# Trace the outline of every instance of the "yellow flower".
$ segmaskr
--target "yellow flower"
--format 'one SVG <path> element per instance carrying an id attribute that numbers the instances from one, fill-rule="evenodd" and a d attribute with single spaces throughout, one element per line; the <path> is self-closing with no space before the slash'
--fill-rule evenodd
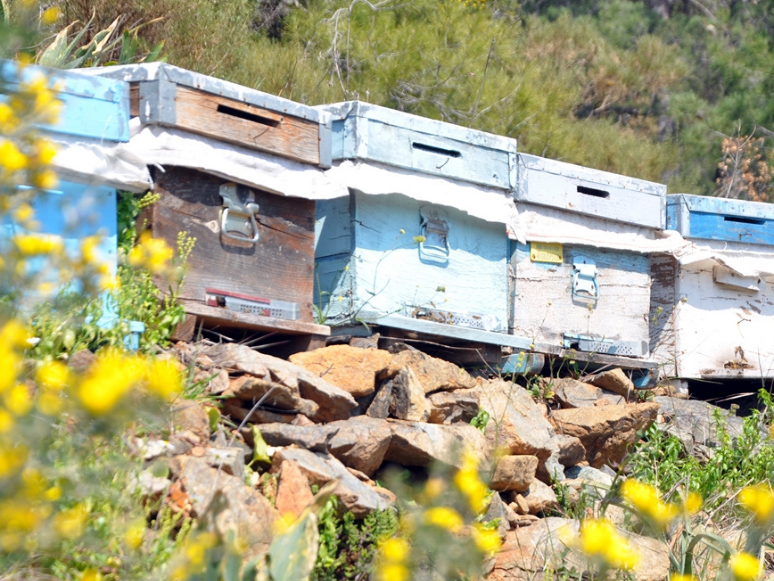
<path id="1" fill-rule="evenodd" d="M 425 511 L 423 518 L 424 523 L 440 527 L 448 530 L 453 533 L 459 532 L 462 528 L 464 521 L 458 512 L 452 508 L 446 507 L 432 507 Z"/>
<path id="2" fill-rule="evenodd" d="M 50 140 L 43 138 L 36 140 L 35 145 L 36 155 L 35 159 L 36 163 L 44 166 L 50 164 L 53 160 L 57 153 L 57 148 Z"/>
<path id="3" fill-rule="evenodd" d="M 0 133 L 4 133 L 6 134 L 12 132 L 18 125 L 18 120 L 12 108 L 7 103 L 0 103 Z"/>
<path id="4" fill-rule="evenodd" d="M 63 242 L 60 237 L 51 235 L 23 234 L 15 236 L 13 240 L 20 253 L 24 256 L 34 256 L 48 254 L 59 254 L 63 248 Z"/>
<path id="5" fill-rule="evenodd" d="M 207 550 L 213 547 L 217 544 L 217 539 L 213 533 L 204 532 L 197 535 L 186 543 L 184 553 L 192 570 L 199 573 L 203 568 L 205 564 L 204 560 Z"/>
<path id="6" fill-rule="evenodd" d="M 45 169 L 36 172 L 32 177 L 31 182 L 37 188 L 43 190 L 52 190 L 56 188 L 59 182 L 57 175 L 53 170 Z"/>
<path id="7" fill-rule="evenodd" d="M 0 441 L 0 479 L 5 478 L 16 473 L 23 467 L 27 460 L 27 449 L 23 446 L 11 446 Z"/>
<path id="8" fill-rule="evenodd" d="M 60 512 L 54 516 L 52 524 L 54 530 L 60 537 L 68 539 L 74 539 L 81 536 L 85 530 L 86 520 L 88 512 L 84 505 L 77 505 L 77 506 Z"/>
<path id="9" fill-rule="evenodd" d="M 21 222 L 26 222 L 34 218 L 34 210 L 28 203 L 23 203 L 18 206 L 14 212 L 14 217 L 16 221 Z"/>
<path id="10" fill-rule="evenodd" d="M 72 379 L 71 373 L 68 367 L 60 361 L 51 361 L 43 364 L 36 372 L 36 380 L 39 385 L 45 388 L 60 391 L 69 385 Z"/>
<path id="11" fill-rule="evenodd" d="M 96 569 L 90 568 L 91 569 L 86 569 L 83 573 L 81 577 L 81 581 L 102 581 L 103 577 Z"/>
<path id="12" fill-rule="evenodd" d="M 612 567 L 626 570 L 630 570 L 639 562 L 639 558 L 628 542 L 607 519 L 587 519 L 581 524 L 580 533 L 580 548 L 588 557 L 599 558 L 606 564 Z"/>
<path id="13" fill-rule="evenodd" d="M 138 244 L 129 252 L 128 261 L 132 266 L 145 268 L 156 274 L 162 273 L 167 267 L 174 255 L 173 251 L 162 238 L 153 238 L 147 230 L 141 234 Z"/>
<path id="14" fill-rule="evenodd" d="M 48 25 L 52 24 L 60 17 L 61 13 L 60 9 L 57 7 L 52 7 L 45 10 L 41 16 L 41 23 L 44 25 Z"/>
<path id="15" fill-rule="evenodd" d="M 61 412 L 63 405 L 63 401 L 58 393 L 50 391 L 44 391 L 38 396 L 37 403 L 38 408 L 44 415 L 51 416 L 56 416 Z"/>
<path id="16" fill-rule="evenodd" d="M 139 357 L 133 356 L 124 356 L 119 350 L 107 349 L 100 353 L 77 388 L 76 394 L 84 408 L 93 415 L 103 415 L 110 412 L 130 389 L 139 383 L 145 374 L 145 365 Z"/>
<path id="17" fill-rule="evenodd" d="M 50 502 L 54 502 L 60 499 L 62 495 L 62 491 L 60 487 L 54 486 L 47 489 L 44 493 L 44 498 Z"/>
<path id="18" fill-rule="evenodd" d="M 690 574 L 670 573 L 669 581 L 698 581 L 697 578 Z"/>
<path id="19" fill-rule="evenodd" d="M 621 485 L 621 492 L 622 496 L 627 503 L 644 515 L 650 518 L 658 525 L 665 528 L 679 513 L 678 509 L 675 505 L 662 501 L 655 487 L 632 479 L 628 479 Z"/>
<path id="20" fill-rule="evenodd" d="M 684 501 L 683 506 L 684 510 L 687 514 L 692 515 L 698 512 L 701 508 L 703 504 L 703 500 L 700 494 L 693 492 L 689 492 Z"/>
<path id="21" fill-rule="evenodd" d="M 432 500 L 437 497 L 442 493 L 446 486 L 446 485 L 443 479 L 436 477 L 427 480 L 424 491 L 426 496 L 428 500 Z"/>
<path id="22" fill-rule="evenodd" d="M 471 530 L 475 542 L 480 551 L 487 554 L 492 554 L 499 550 L 501 543 L 500 535 L 497 529 L 485 529 L 481 523 L 476 523 Z"/>
<path id="23" fill-rule="evenodd" d="M 386 563 L 377 569 L 377 578 L 381 581 L 408 581 L 410 576 L 410 572 L 408 568 L 402 564 L 390 563 Z"/>
<path id="24" fill-rule="evenodd" d="M 32 409 L 33 403 L 28 389 L 26 385 L 19 383 L 3 394 L 3 398 L 6 408 L 16 416 L 24 416 Z"/>
<path id="25" fill-rule="evenodd" d="M 149 390 L 163 399 L 168 400 L 180 393 L 182 390 L 182 375 L 176 361 L 169 359 L 156 359 L 148 367 L 146 380 Z"/>
<path id="26" fill-rule="evenodd" d="M 6 410 L 0 407 L 0 434 L 4 434 L 7 433 L 14 427 L 15 423 L 14 417 Z"/>
<path id="27" fill-rule="evenodd" d="M 383 542 L 380 547 L 383 559 L 393 562 L 401 562 L 405 560 L 409 553 L 410 549 L 408 542 L 405 538 L 395 537 L 397 538 L 391 538 Z"/>
<path id="28" fill-rule="evenodd" d="M 741 552 L 733 555 L 730 559 L 729 563 L 730 569 L 734 577 L 738 581 L 754 581 L 762 575 L 762 565 L 756 557 L 748 553 Z"/>
<path id="29" fill-rule="evenodd" d="M 769 486 L 762 484 L 746 487 L 740 492 L 738 497 L 741 505 L 747 510 L 754 515 L 756 521 L 760 524 L 765 524 L 769 523 L 774 515 L 774 494 Z"/>
<path id="30" fill-rule="evenodd" d="M 283 512 L 278 519 L 276 519 L 272 525 L 272 530 L 275 535 L 279 535 L 283 534 L 289 530 L 292 525 L 296 522 L 296 515 L 291 512 Z"/>
<path id="31" fill-rule="evenodd" d="M 143 542 L 146 528 L 145 523 L 141 521 L 137 521 L 128 528 L 124 536 L 124 541 L 127 547 L 135 551 L 139 549 Z"/>
<path id="32" fill-rule="evenodd" d="M 19 171 L 26 168 L 28 164 L 28 158 L 19 149 L 16 144 L 9 140 L 3 140 L 0 144 L 0 164 L 7 172 L 11 173 Z"/>
<path id="33" fill-rule="evenodd" d="M 454 483 L 459 490 L 465 495 L 472 509 L 476 513 L 481 513 L 487 508 L 489 491 L 485 484 L 480 480 L 478 472 L 478 456 L 469 449 L 464 453 L 462 466 L 460 470 L 455 474 Z"/>

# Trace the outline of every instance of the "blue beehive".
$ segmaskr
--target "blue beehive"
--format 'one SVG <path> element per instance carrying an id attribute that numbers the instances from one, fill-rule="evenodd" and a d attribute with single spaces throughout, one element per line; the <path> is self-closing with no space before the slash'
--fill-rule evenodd
<path id="1" fill-rule="evenodd" d="M 44 73 L 57 89 L 57 96 L 63 102 L 58 124 L 41 126 L 40 129 L 63 148 L 75 143 L 96 147 L 129 141 L 129 98 L 128 85 L 122 82 L 68 71 L 53 70 L 27 65 L 21 72 L 22 81 Z M 117 258 L 116 188 L 106 185 L 102 176 L 95 173 L 91 175 L 87 168 L 76 172 L 84 181 L 61 181 L 56 189 L 38 194 L 33 202 L 40 233 L 62 236 L 66 248 L 77 251 L 83 238 L 98 234 L 102 237 L 99 249 L 101 259 L 107 262 L 111 272 L 115 274 Z M 6 79 L 16 79 L 17 64 L 11 61 L 1 61 L 0 74 Z M 24 230 L 7 215 L 1 236 L 7 237 Z M 6 86 L 13 91 L 15 81 Z"/>
<path id="2" fill-rule="evenodd" d="M 350 102 L 322 107 L 333 116 L 331 152 L 335 168 L 329 172 L 349 187 L 350 196 L 317 203 L 316 261 L 317 265 L 316 304 L 329 323 L 365 321 L 387 327 L 485 343 L 528 348 L 529 341 L 507 335 L 508 291 L 508 240 L 504 215 L 511 204 L 508 192 L 515 180 L 516 141 L 360 102 Z M 486 215 L 485 208 L 500 208 L 498 216 Z"/>
<path id="3" fill-rule="evenodd" d="M 774 355 L 770 335 L 774 320 L 774 208 L 771 204 L 682 194 L 667 196 L 666 227 L 678 232 L 692 244 L 676 258 L 669 256 L 659 257 L 654 263 L 652 316 L 662 313 L 653 332 L 651 346 L 668 377 L 719 379 L 727 378 L 757 379 L 774 377 Z"/>
<path id="4" fill-rule="evenodd" d="M 525 154 L 519 154 L 519 180 L 514 195 L 519 213 L 519 241 L 512 243 L 511 262 L 515 275 L 512 291 L 511 329 L 514 333 L 531 337 L 537 341 L 596 354 L 643 358 L 649 355 L 650 255 L 669 248 L 669 241 L 662 240 L 659 233 L 663 227 L 666 186 L 646 181 Z"/>

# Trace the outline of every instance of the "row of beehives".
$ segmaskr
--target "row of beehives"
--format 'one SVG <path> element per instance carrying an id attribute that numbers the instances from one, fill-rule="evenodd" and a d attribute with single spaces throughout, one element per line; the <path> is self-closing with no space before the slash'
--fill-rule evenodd
<path id="1" fill-rule="evenodd" d="M 358 102 L 310 107 L 161 63 L 54 74 L 64 81 L 64 115 L 59 127 L 47 128 L 64 147 L 55 162 L 65 180 L 62 189 L 40 198 L 38 213 L 46 228 L 76 239 L 95 229 L 108 233 L 103 245 L 106 255 L 115 257 L 115 189 L 139 192 L 152 188 L 162 196 L 141 218 L 154 232 L 172 243 L 182 229 L 197 238 L 181 297 L 192 320 L 301 335 L 326 335 L 363 322 L 425 336 L 559 356 L 573 352 L 610 356 L 628 368 L 653 369 L 657 361 L 664 377 L 774 377 L 774 352 L 766 330 L 774 318 L 770 272 L 774 274 L 774 207 L 764 204 L 678 194 L 666 196 L 666 186 L 516 152 L 515 140 Z M 92 222 L 72 209 L 95 203 Z M 77 216 L 70 230 L 62 215 Z M 73 206 L 61 212 L 62 199 Z"/>

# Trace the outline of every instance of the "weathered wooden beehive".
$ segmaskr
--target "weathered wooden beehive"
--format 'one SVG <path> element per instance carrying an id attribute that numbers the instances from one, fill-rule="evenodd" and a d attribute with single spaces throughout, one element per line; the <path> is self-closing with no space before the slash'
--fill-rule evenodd
<path id="1" fill-rule="evenodd" d="M 350 195 L 317 203 L 317 275 L 316 302 L 322 316 L 334 324 L 369 322 L 383 327 L 497 345 L 529 346 L 529 341 L 508 335 L 508 238 L 506 229 L 514 210 L 508 193 L 516 180 L 516 144 L 514 140 L 355 101 L 321 107 L 333 115 L 332 159 L 336 162 L 329 173 L 348 187 Z"/>
<path id="2" fill-rule="evenodd" d="M 510 263 L 513 270 L 510 328 L 514 334 L 533 338 L 535 342 L 601 355 L 647 358 L 649 354 L 650 254 L 660 249 L 669 250 L 676 242 L 659 234 L 664 225 L 665 186 L 654 183 L 525 154 L 519 154 L 519 178 L 514 193 L 519 219 L 516 240 L 512 242 Z"/>
<path id="3" fill-rule="evenodd" d="M 653 354 L 662 363 L 665 376 L 676 378 L 731 379 L 757 379 L 774 377 L 774 348 L 770 336 L 774 323 L 774 206 L 768 204 L 683 194 L 667 196 L 667 228 L 678 232 L 691 243 L 690 247 L 676 256 L 654 257 L 651 319 L 655 322 L 651 342 Z"/>
<path id="4" fill-rule="evenodd" d="M 324 178 L 321 169 L 330 165 L 330 126 L 328 114 L 284 99 L 165 64 L 107 67 L 98 73 L 129 82 L 134 131 L 129 147 L 154 168 L 155 189 L 162 197 L 142 216 L 153 234 L 173 245 L 180 230 L 198 239 L 188 262 L 187 276 L 179 297 L 189 314 L 188 329 L 192 331 L 195 320 L 232 327 L 256 328 L 295 334 L 328 335 L 327 327 L 315 324 L 312 307 L 314 268 L 314 206 L 315 184 Z"/>
<path id="5" fill-rule="evenodd" d="M 0 61 L 0 72 L 8 92 L 16 90 L 19 80 L 26 82 L 44 74 L 51 86 L 56 87 L 57 97 L 62 103 L 58 123 L 40 126 L 40 130 L 60 149 L 52 165 L 59 175 L 59 183 L 55 189 L 38 193 L 32 201 L 39 233 L 63 237 L 66 248 L 78 253 L 82 240 L 87 236 L 100 235 L 99 256 L 114 274 L 117 263 L 116 186 L 131 190 L 137 180 L 142 180 L 141 171 L 129 176 L 112 171 L 118 161 L 112 151 L 116 146 L 129 140 L 129 85 L 120 81 L 34 66 L 26 66 L 20 71 L 14 61 Z M 23 226 L 14 222 L 11 216 L 7 216 L 3 227 L 3 238 L 24 231 Z"/>

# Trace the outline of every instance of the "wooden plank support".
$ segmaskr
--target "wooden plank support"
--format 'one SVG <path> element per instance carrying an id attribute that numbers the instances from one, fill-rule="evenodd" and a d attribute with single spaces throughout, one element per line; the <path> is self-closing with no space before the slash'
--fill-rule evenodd
<path id="1" fill-rule="evenodd" d="M 293 335 L 313 335 L 325 337 L 331 335 L 330 327 L 318 324 L 237 312 L 222 308 L 208 306 L 197 302 L 182 300 L 181 302 L 187 314 L 194 316 L 206 326 L 219 325 L 232 328 L 271 331 Z"/>

